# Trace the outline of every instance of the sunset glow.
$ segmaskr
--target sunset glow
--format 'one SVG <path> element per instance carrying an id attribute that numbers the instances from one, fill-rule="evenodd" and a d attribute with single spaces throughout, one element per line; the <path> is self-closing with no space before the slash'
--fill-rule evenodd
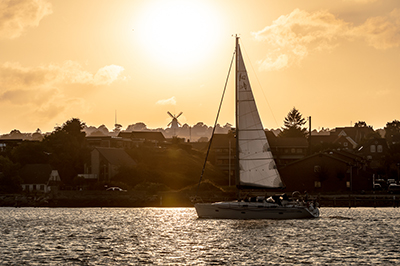
<path id="1" fill-rule="evenodd" d="M 156 63 L 160 63 L 170 67 L 184 67 L 188 65 L 198 64 L 201 59 L 208 54 L 217 40 L 218 27 L 220 23 L 212 9 L 211 5 L 207 6 L 205 2 L 197 1 L 184 1 L 161 1 L 148 5 L 141 16 L 139 23 L 135 29 L 137 33 L 135 36 L 143 46 L 143 50 L 152 55 Z"/>

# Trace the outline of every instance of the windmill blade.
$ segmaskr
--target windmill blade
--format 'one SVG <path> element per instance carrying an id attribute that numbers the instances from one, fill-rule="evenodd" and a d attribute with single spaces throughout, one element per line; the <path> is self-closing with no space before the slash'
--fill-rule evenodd
<path id="1" fill-rule="evenodd" d="M 179 126 L 183 126 L 182 125 L 178 120 L 177 123 Z"/>
<path id="2" fill-rule="evenodd" d="M 167 126 L 168 127 L 172 124 L 172 120 Z"/>
<path id="3" fill-rule="evenodd" d="M 167 113 L 173 118 L 175 117 L 168 111 Z"/>
<path id="4" fill-rule="evenodd" d="M 181 112 L 175 117 L 177 118 L 184 113 L 182 112 Z"/>

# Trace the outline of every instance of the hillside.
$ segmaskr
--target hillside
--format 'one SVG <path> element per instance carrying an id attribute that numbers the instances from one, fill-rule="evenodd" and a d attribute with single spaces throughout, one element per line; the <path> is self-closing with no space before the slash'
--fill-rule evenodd
<path id="1" fill-rule="evenodd" d="M 164 148 L 149 146 L 143 146 L 127 150 L 128 154 L 137 162 L 137 166 L 129 169 L 121 169 L 120 174 L 115 177 L 115 181 L 124 183 L 130 188 L 134 188 L 142 190 L 148 190 L 152 188 L 154 190 L 180 190 L 186 187 L 194 185 L 198 183 L 201 174 L 205 156 L 202 152 L 192 150 L 189 145 L 179 144 L 181 145 L 172 145 Z M 220 170 L 207 162 L 204 179 L 208 179 L 220 186 L 227 185 L 227 178 Z"/>

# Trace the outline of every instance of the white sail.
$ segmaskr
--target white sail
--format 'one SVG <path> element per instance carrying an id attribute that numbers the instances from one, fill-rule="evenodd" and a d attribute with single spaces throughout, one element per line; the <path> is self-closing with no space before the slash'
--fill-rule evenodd
<path id="1" fill-rule="evenodd" d="M 260 118 L 253 95 L 247 73 L 242 56 L 239 44 L 237 42 L 236 57 L 236 116 L 238 136 L 239 179 L 241 186 L 245 186 L 265 188 L 279 188 L 284 186 L 277 170 Z"/>

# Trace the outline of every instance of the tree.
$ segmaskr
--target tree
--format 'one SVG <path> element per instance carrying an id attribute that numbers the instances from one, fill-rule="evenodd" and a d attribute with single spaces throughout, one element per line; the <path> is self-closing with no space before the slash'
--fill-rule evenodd
<path id="1" fill-rule="evenodd" d="M 8 158 L 1 156 L 0 157 L 0 193 L 11 193 L 18 192 L 22 189 L 20 185 L 21 181 L 18 176 L 18 170 L 17 172 L 18 167 L 17 164 L 15 164 Z"/>
<path id="2" fill-rule="evenodd" d="M 284 128 L 283 126 L 282 131 L 279 135 L 279 137 L 303 137 L 307 134 L 307 129 L 302 127 L 306 122 L 306 121 L 302 116 L 300 112 L 294 107 L 293 108 L 284 119 Z"/>
<path id="3" fill-rule="evenodd" d="M 385 129 L 385 137 L 389 144 L 390 145 L 396 142 L 400 142 L 400 121 L 396 120 L 387 123 L 384 129 Z"/>
<path id="4" fill-rule="evenodd" d="M 49 160 L 50 164 L 57 168 L 63 181 L 64 182 L 71 185 L 75 176 L 83 172 L 83 168 L 85 160 L 89 155 L 89 151 L 86 145 L 85 133 L 83 129 L 86 125 L 77 118 L 73 118 L 64 123 L 62 127 L 56 127 L 54 131 L 49 135 L 45 137 L 43 141 L 50 156 Z"/>
<path id="5" fill-rule="evenodd" d="M 119 133 L 121 131 L 122 125 L 117 123 L 114 125 L 115 127 L 113 131 L 117 133 Z"/>
<path id="6" fill-rule="evenodd" d="M 362 128 L 360 127 L 365 127 L 372 128 L 372 126 L 367 125 L 365 121 L 359 121 L 355 123 L 354 126 L 355 127 Z"/>
<path id="7" fill-rule="evenodd" d="M 14 148 L 11 152 L 11 157 L 13 161 L 18 163 L 22 166 L 26 165 L 27 164 L 39 164 L 48 163 L 49 157 L 49 153 L 47 153 L 45 145 L 41 142 L 37 141 L 24 141 L 18 146 Z"/>
<path id="8" fill-rule="evenodd" d="M 139 122 L 128 126 L 126 130 L 127 131 L 129 132 L 134 131 L 148 131 L 148 129 L 145 123 L 141 122 Z"/>

